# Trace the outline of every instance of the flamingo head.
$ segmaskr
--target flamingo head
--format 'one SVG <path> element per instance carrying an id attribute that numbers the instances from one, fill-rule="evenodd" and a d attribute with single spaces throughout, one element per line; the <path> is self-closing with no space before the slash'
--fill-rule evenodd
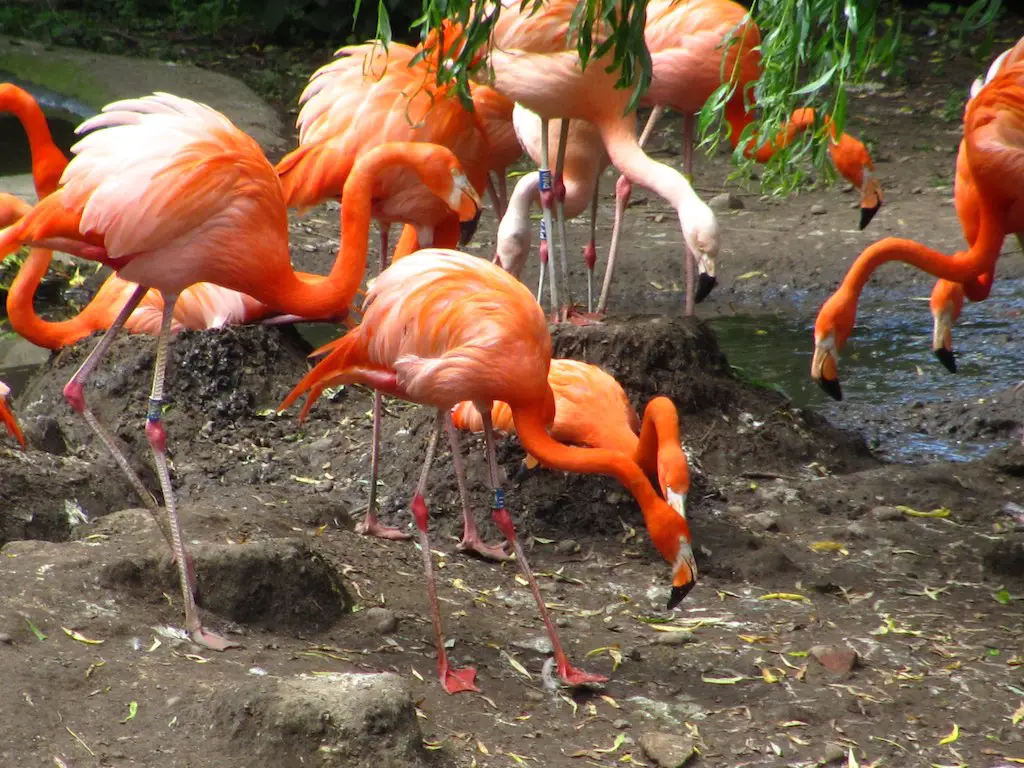
<path id="1" fill-rule="evenodd" d="M 930 307 L 933 317 L 933 352 L 938 360 L 952 373 L 957 373 L 957 365 L 952 343 L 952 330 L 961 312 L 965 296 L 963 288 L 960 284 L 940 279 L 935 285 L 930 300 Z"/>
<path id="2" fill-rule="evenodd" d="M 647 511 L 648 529 L 652 542 L 665 560 L 671 564 L 672 572 L 672 584 L 667 606 L 668 611 L 674 609 L 695 586 L 698 572 L 692 548 L 690 531 L 686 519 L 664 502 L 658 500 L 656 509 Z"/>
<path id="3" fill-rule="evenodd" d="M 856 307 L 855 298 L 840 290 L 831 296 L 820 309 L 816 320 L 814 333 L 815 345 L 811 367 L 811 376 L 822 388 L 828 394 L 836 400 L 842 400 L 842 392 L 838 376 L 838 360 L 839 352 L 847 341 L 855 323 Z"/>
<path id="4" fill-rule="evenodd" d="M 19 443 L 24 450 L 25 446 L 25 440 L 22 432 L 13 414 L 10 410 L 7 404 L 7 398 L 10 392 L 9 387 L 0 381 L 0 424 L 5 425 L 7 429 Z"/>
<path id="5" fill-rule="evenodd" d="M 699 205 L 681 206 L 679 215 L 684 241 L 695 259 L 698 270 L 698 277 L 694 300 L 699 303 L 705 299 L 717 283 L 715 271 L 715 263 L 720 247 L 720 232 L 716 217 L 709 207 L 701 202 Z"/>
<path id="6" fill-rule="evenodd" d="M 861 195 L 860 206 L 860 222 L 859 227 L 862 231 L 869 224 L 883 204 L 883 195 L 881 185 L 873 171 L 873 162 L 866 146 L 859 140 L 847 134 L 842 134 L 839 139 L 831 144 L 830 151 L 833 162 L 838 172 L 858 189 Z"/>
<path id="7" fill-rule="evenodd" d="M 532 230 L 529 209 L 521 210 L 516 206 L 510 205 L 499 224 L 496 237 L 496 251 L 497 263 L 505 270 L 515 277 L 519 276 L 529 254 L 532 242 Z"/>
<path id="8" fill-rule="evenodd" d="M 438 145 L 425 145 L 430 147 L 428 159 L 417 169 L 422 182 L 438 197 L 446 202 L 453 212 L 457 213 L 461 222 L 468 222 L 479 216 L 481 201 L 479 194 L 470 182 L 454 153 Z"/>

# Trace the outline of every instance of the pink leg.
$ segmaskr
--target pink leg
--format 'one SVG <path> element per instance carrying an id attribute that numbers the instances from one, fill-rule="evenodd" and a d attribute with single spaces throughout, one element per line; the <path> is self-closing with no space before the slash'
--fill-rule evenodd
<path id="1" fill-rule="evenodd" d="M 363 521 L 356 525 L 356 531 L 361 534 L 389 540 L 406 540 L 411 538 L 410 534 L 398 528 L 383 525 L 378 521 L 376 500 L 380 450 L 380 436 L 382 416 L 382 394 L 375 390 L 374 396 L 372 436 L 371 441 L 370 487 L 367 513 Z M 379 222 L 380 234 L 380 271 L 382 272 L 387 268 L 388 256 L 388 241 L 390 226 Z"/>
<path id="2" fill-rule="evenodd" d="M 569 119 L 563 118 L 561 122 L 559 142 L 556 158 L 556 164 L 553 182 L 553 190 L 555 213 L 558 228 L 560 272 L 562 283 L 559 287 L 562 300 L 562 304 L 557 313 L 557 318 L 560 322 L 566 319 L 574 306 L 571 295 L 567 251 L 567 240 L 566 223 L 564 211 L 564 203 L 566 192 L 563 175 L 568 141 L 568 134 L 570 123 Z"/>
<path id="3" fill-rule="evenodd" d="M 65 386 L 63 395 L 73 410 L 81 415 L 112 456 L 152 516 L 173 554 L 174 550 L 172 534 L 167 519 L 159 514 L 157 502 L 131 467 L 112 435 L 99 421 L 89 407 L 84 396 L 84 386 L 95 367 L 106 353 L 126 321 L 144 297 L 148 289 L 139 285 L 103 337 Z M 186 563 L 190 587 L 195 590 L 194 564 L 186 551 Z"/>
<path id="4" fill-rule="evenodd" d="M 499 546 L 486 545 L 479 536 L 469 496 L 467 477 L 458 434 L 451 420 L 450 411 L 445 418 L 445 427 L 447 432 L 452 453 L 454 467 L 462 505 L 462 511 L 464 526 L 463 536 L 457 546 L 460 551 L 467 552 L 473 552 L 486 559 L 501 561 L 510 559 L 505 542 Z"/>
<path id="5" fill-rule="evenodd" d="M 488 180 L 487 191 L 495 212 L 496 218 L 500 221 L 504 216 L 506 208 L 506 204 L 502 198 L 495 183 L 495 179 L 501 175 L 493 171 L 488 173 Z"/>
<path id="6" fill-rule="evenodd" d="M 590 239 L 583 252 L 584 261 L 588 271 L 587 276 L 587 313 L 593 313 L 593 275 L 597 260 L 596 243 L 596 219 L 598 208 L 599 198 L 600 176 L 595 183 L 591 206 L 590 219 Z"/>
<path id="7" fill-rule="evenodd" d="M 692 180 L 693 149 L 695 134 L 695 115 L 687 113 L 683 115 L 682 138 L 683 159 L 684 173 L 688 180 Z M 684 315 L 693 316 L 695 312 L 694 275 L 694 267 L 695 259 L 687 244 L 684 241 L 685 290 Z"/>
<path id="8" fill-rule="evenodd" d="M 182 533 L 176 509 L 175 499 L 171 483 L 166 453 L 166 433 L 162 420 L 163 391 L 169 338 L 174 306 L 178 296 L 165 294 L 163 320 L 158 342 L 153 382 L 147 415 L 146 434 L 153 452 L 169 521 L 184 603 L 186 628 L 194 642 L 209 649 L 221 651 L 238 645 L 204 629 L 201 622 L 190 582 Z"/>
<path id="9" fill-rule="evenodd" d="M 440 681 L 443 689 L 450 694 L 467 691 L 480 692 L 475 683 L 476 669 L 471 667 L 459 669 L 451 668 L 445 647 L 443 630 L 433 573 L 429 540 L 427 531 L 428 511 L 424 498 L 426 483 L 445 416 L 439 409 L 435 425 L 428 443 L 425 461 L 411 506 L 415 522 L 419 532 L 420 549 L 423 559 L 428 597 L 431 604 L 432 618 L 435 635 Z"/>
<path id="10" fill-rule="evenodd" d="M 482 415 L 491 483 L 494 494 L 493 519 L 512 546 L 520 569 L 529 584 L 550 639 L 559 675 L 565 683 L 571 686 L 578 686 L 590 683 L 602 683 L 609 679 L 605 676 L 586 672 L 577 668 L 573 667 L 563 649 L 556 629 L 549 615 L 537 583 L 518 538 L 510 516 L 504 505 L 504 493 L 500 486 L 499 473 L 496 458 L 490 403 L 486 409 L 478 407 Z"/>

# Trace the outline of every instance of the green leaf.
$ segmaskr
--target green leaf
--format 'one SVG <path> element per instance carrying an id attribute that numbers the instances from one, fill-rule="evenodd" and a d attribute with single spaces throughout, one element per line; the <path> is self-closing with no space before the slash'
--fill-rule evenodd
<path id="1" fill-rule="evenodd" d="M 1013 599 L 1007 589 L 1001 589 L 994 594 L 994 599 L 998 602 L 1003 605 L 1009 605 Z"/>

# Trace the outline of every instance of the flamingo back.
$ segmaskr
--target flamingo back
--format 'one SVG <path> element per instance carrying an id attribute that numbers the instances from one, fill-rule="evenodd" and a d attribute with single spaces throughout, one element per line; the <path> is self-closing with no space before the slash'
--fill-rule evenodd
<path id="1" fill-rule="evenodd" d="M 175 293 L 196 282 L 197 266 L 231 274 L 236 268 L 230 255 L 246 242 L 259 243 L 265 251 L 269 242 L 287 253 L 287 218 L 278 179 L 258 144 L 221 114 L 202 104 L 159 92 L 150 97 L 116 102 L 105 107 L 103 112 L 80 125 L 76 132 L 88 134 L 71 149 L 75 156 L 63 173 L 60 205 L 80 216 L 80 234 L 101 236 L 110 262 L 130 281 Z"/>
<path id="2" fill-rule="evenodd" d="M 475 109 L 485 130 L 489 148 L 489 169 L 501 173 L 520 158 L 523 152 L 513 124 L 513 114 L 514 102 L 488 86 L 472 82 L 470 88 Z"/>

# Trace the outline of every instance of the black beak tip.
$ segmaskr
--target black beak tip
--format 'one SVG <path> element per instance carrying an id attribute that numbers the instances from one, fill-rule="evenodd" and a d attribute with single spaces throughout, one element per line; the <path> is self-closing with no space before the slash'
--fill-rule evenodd
<path id="1" fill-rule="evenodd" d="M 464 246 L 471 242 L 476 232 L 478 226 L 482 211 L 478 208 L 474 217 L 471 220 L 460 222 L 460 246 Z"/>
<path id="2" fill-rule="evenodd" d="M 859 229 L 864 230 L 872 220 L 879 210 L 881 206 L 880 204 L 873 207 L 862 207 L 860 210 L 860 220 Z"/>
<path id="3" fill-rule="evenodd" d="M 673 586 L 670 595 L 667 605 L 667 610 L 671 610 L 678 606 L 687 595 L 693 588 L 695 586 L 695 582 L 691 581 L 683 586 Z"/>
<path id="4" fill-rule="evenodd" d="M 705 273 L 700 273 L 698 280 L 694 298 L 696 303 L 702 302 L 711 292 L 717 284 L 717 277 Z"/>
<path id="5" fill-rule="evenodd" d="M 934 354 L 941 364 L 951 373 L 957 373 L 957 366 L 955 353 L 951 350 L 944 347 L 939 348 L 934 350 Z"/>
<path id="6" fill-rule="evenodd" d="M 836 401 L 842 401 L 843 399 L 842 391 L 840 383 L 838 379 L 830 379 L 822 378 L 818 380 L 819 385 L 822 389 L 825 392 Z"/>

